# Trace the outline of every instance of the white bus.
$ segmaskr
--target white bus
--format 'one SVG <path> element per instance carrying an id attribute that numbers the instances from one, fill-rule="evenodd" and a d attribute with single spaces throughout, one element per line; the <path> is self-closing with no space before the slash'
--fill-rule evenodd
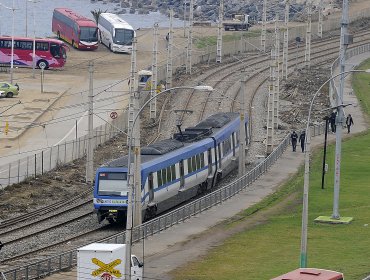
<path id="1" fill-rule="evenodd" d="M 130 53 L 132 50 L 132 42 L 135 35 L 136 37 L 133 27 L 117 15 L 110 13 L 101 13 L 99 17 L 98 24 L 99 31 L 100 35 L 100 39 L 101 43 L 108 47 L 112 52 L 117 52 Z"/>

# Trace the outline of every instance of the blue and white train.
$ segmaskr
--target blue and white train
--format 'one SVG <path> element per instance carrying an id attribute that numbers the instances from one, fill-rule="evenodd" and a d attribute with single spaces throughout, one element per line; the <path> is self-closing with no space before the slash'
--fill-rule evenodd
<path id="1" fill-rule="evenodd" d="M 238 113 L 218 113 L 207 118 L 195 126 L 175 134 L 173 138 L 159 141 L 141 149 L 141 193 L 142 211 L 144 219 L 148 219 L 214 187 L 216 182 L 225 176 L 238 165 L 240 118 Z M 97 169 L 94 190 L 94 207 L 98 217 L 99 223 L 105 219 L 111 223 L 118 222 L 123 224 L 126 220 L 129 187 L 127 183 L 128 171 L 128 158 L 125 156 L 109 162 Z M 248 121 L 245 117 L 245 127 L 247 132 Z M 248 132 L 244 141 L 248 141 Z"/>

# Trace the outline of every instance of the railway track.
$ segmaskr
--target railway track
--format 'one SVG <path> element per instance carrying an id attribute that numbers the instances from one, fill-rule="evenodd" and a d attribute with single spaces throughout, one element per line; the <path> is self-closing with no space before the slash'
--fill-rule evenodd
<path id="1" fill-rule="evenodd" d="M 188 92 L 184 103 L 184 98 L 180 98 L 176 104 L 180 111 L 189 110 L 192 108 L 200 109 L 198 114 L 194 114 L 190 117 L 184 113 L 180 115 L 179 121 L 193 124 L 203 118 L 207 114 L 211 114 L 219 110 L 225 106 L 231 111 L 237 110 L 237 101 L 240 88 L 241 69 L 248 69 L 242 74 L 247 76 L 247 80 L 248 96 L 246 102 L 249 110 L 252 110 L 253 105 L 256 101 L 255 98 L 267 80 L 269 58 L 264 56 L 256 55 L 252 55 L 248 59 L 231 63 L 227 65 L 221 65 L 207 73 L 199 76 L 196 80 L 208 85 L 212 86 L 222 93 L 217 100 L 210 94 L 205 96 L 192 92 Z M 1 260 L 2 265 L 0 269 L 7 267 L 14 267 L 26 261 L 34 261 L 41 257 L 43 258 L 60 250 L 64 251 L 78 247 L 84 244 L 111 236 L 122 230 L 108 226 L 102 226 L 92 229 L 87 229 L 69 237 L 61 238 L 63 240 L 54 241 L 30 250 L 20 250 L 22 254 L 9 254 Z M 24 230 L 31 226 L 45 222 L 49 219 L 59 214 L 49 214 L 54 211 L 59 211 L 64 212 L 63 207 L 76 203 L 76 205 L 65 209 L 65 211 L 72 211 L 86 204 L 78 205 L 77 200 L 92 190 L 89 190 L 77 197 L 45 207 L 21 217 L 7 220 L 0 224 L 0 228 L 6 228 L 19 224 L 23 225 L 15 227 L 0 234 L 0 238 L 10 235 L 17 230 Z M 338 55 L 338 47 L 339 43 L 338 39 L 328 39 L 323 42 L 312 43 L 311 63 L 323 63 L 322 61 Z M 43 234 L 48 235 L 53 230 L 58 229 L 57 224 L 47 229 L 42 227 L 32 234 L 16 239 L 9 240 L 6 244 L 12 246 L 17 243 L 32 243 L 31 239 L 40 239 Z M 96 220 L 91 212 L 82 214 L 74 219 L 69 223 L 60 223 L 59 227 L 74 227 L 74 224 L 86 224 L 86 221 L 91 220 L 96 224 Z M 172 125 L 165 125 L 164 119 L 169 119 L 173 122 L 177 118 L 170 118 L 165 114 L 165 110 L 163 105 L 158 124 L 158 128 L 169 127 L 175 127 Z M 363 44 L 370 38 L 370 32 L 361 32 L 355 39 L 355 43 L 351 47 Z M 297 57 L 300 58 L 304 57 L 302 50 Z M 35 221 L 27 224 L 27 220 L 35 220 Z M 36 220 L 40 216 L 46 216 L 44 218 Z M 83 203 L 91 203 L 90 199 Z M 291 62 L 297 58 L 295 57 L 289 61 Z M 165 132 L 160 135 L 166 137 Z M 295 68 L 290 65 L 290 69 Z"/>

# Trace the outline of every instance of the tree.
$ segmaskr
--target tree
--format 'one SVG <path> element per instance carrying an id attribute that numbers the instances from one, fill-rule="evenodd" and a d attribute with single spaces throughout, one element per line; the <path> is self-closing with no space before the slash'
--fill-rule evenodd
<path id="1" fill-rule="evenodd" d="M 107 12 L 107 10 L 103 11 L 101 9 L 95 10 L 97 9 L 91 11 L 91 12 L 96 22 L 97 25 L 98 23 L 99 17 L 101 13 L 103 13 Z"/>

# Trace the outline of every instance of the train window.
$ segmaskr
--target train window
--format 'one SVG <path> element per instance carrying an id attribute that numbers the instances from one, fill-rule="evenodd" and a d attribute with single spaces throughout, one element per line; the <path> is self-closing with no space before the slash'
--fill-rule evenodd
<path id="1" fill-rule="evenodd" d="M 200 167 L 200 155 L 198 155 L 200 154 L 196 155 L 196 168 L 197 170 L 200 169 L 201 165 Z"/>
<path id="2" fill-rule="evenodd" d="M 194 155 L 192 158 L 192 167 L 193 171 L 197 170 L 196 165 L 196 158 Z"/>
<path id="3" fill-rule="evenodd" d="M 172 180 L 172 176 L 171 167 L 167 167 L 166 171 L 167 175 L 167 182 L 171 182 Z"/>
<path id="4" fill-rule="evenodd" d="M 162 183 L 165 184 L 167 183 L 167 174 L 166 169 L 162 169 Z"/>
<path id="5" fill-rule="evenodd" d="M 221 168 L 222 165 L 221 160 L 222 157 L 221 154 L 222 156 L 221 151 L 221 144 L 218 144 L 217 148 L 218 146 L 218 154 L 219 162 L 218 160 L 219 164 L 219 168 Z"/>
<path id="6" fill-rule="evenodd" d="M 175 180 L 176 178 L 176 170 L 175 165 L 173 165 L 171 166 L 172 180 Z"/>
<path id="7" fill-rule="evenodd" d="M 236 148 L 235 141 L 235 136 L 236 136 L 234 132 L 232 135 L 232 144 L 233 156 L 235 156 L 235 146 Z"/>
<path id="8" fill-rule="evenodd" d="M 205 161 L 204 154 L 203 152 L 200 156 L 201 166 L 202 169 L 205 165 Z"/>
<path id="9" fill-rule="evenodd" d="M 157 176 L 158 186 L 164 185 L 163 184 L 161 175 L 161 171 L 157 171 Z"/>
<path id="10" fill-rule="evenodd" d="M 188 169 L 188 173 L 191 173 L 192 172 L 191 163 L 191 158 L 188 158 L 187 161 Z"/>

